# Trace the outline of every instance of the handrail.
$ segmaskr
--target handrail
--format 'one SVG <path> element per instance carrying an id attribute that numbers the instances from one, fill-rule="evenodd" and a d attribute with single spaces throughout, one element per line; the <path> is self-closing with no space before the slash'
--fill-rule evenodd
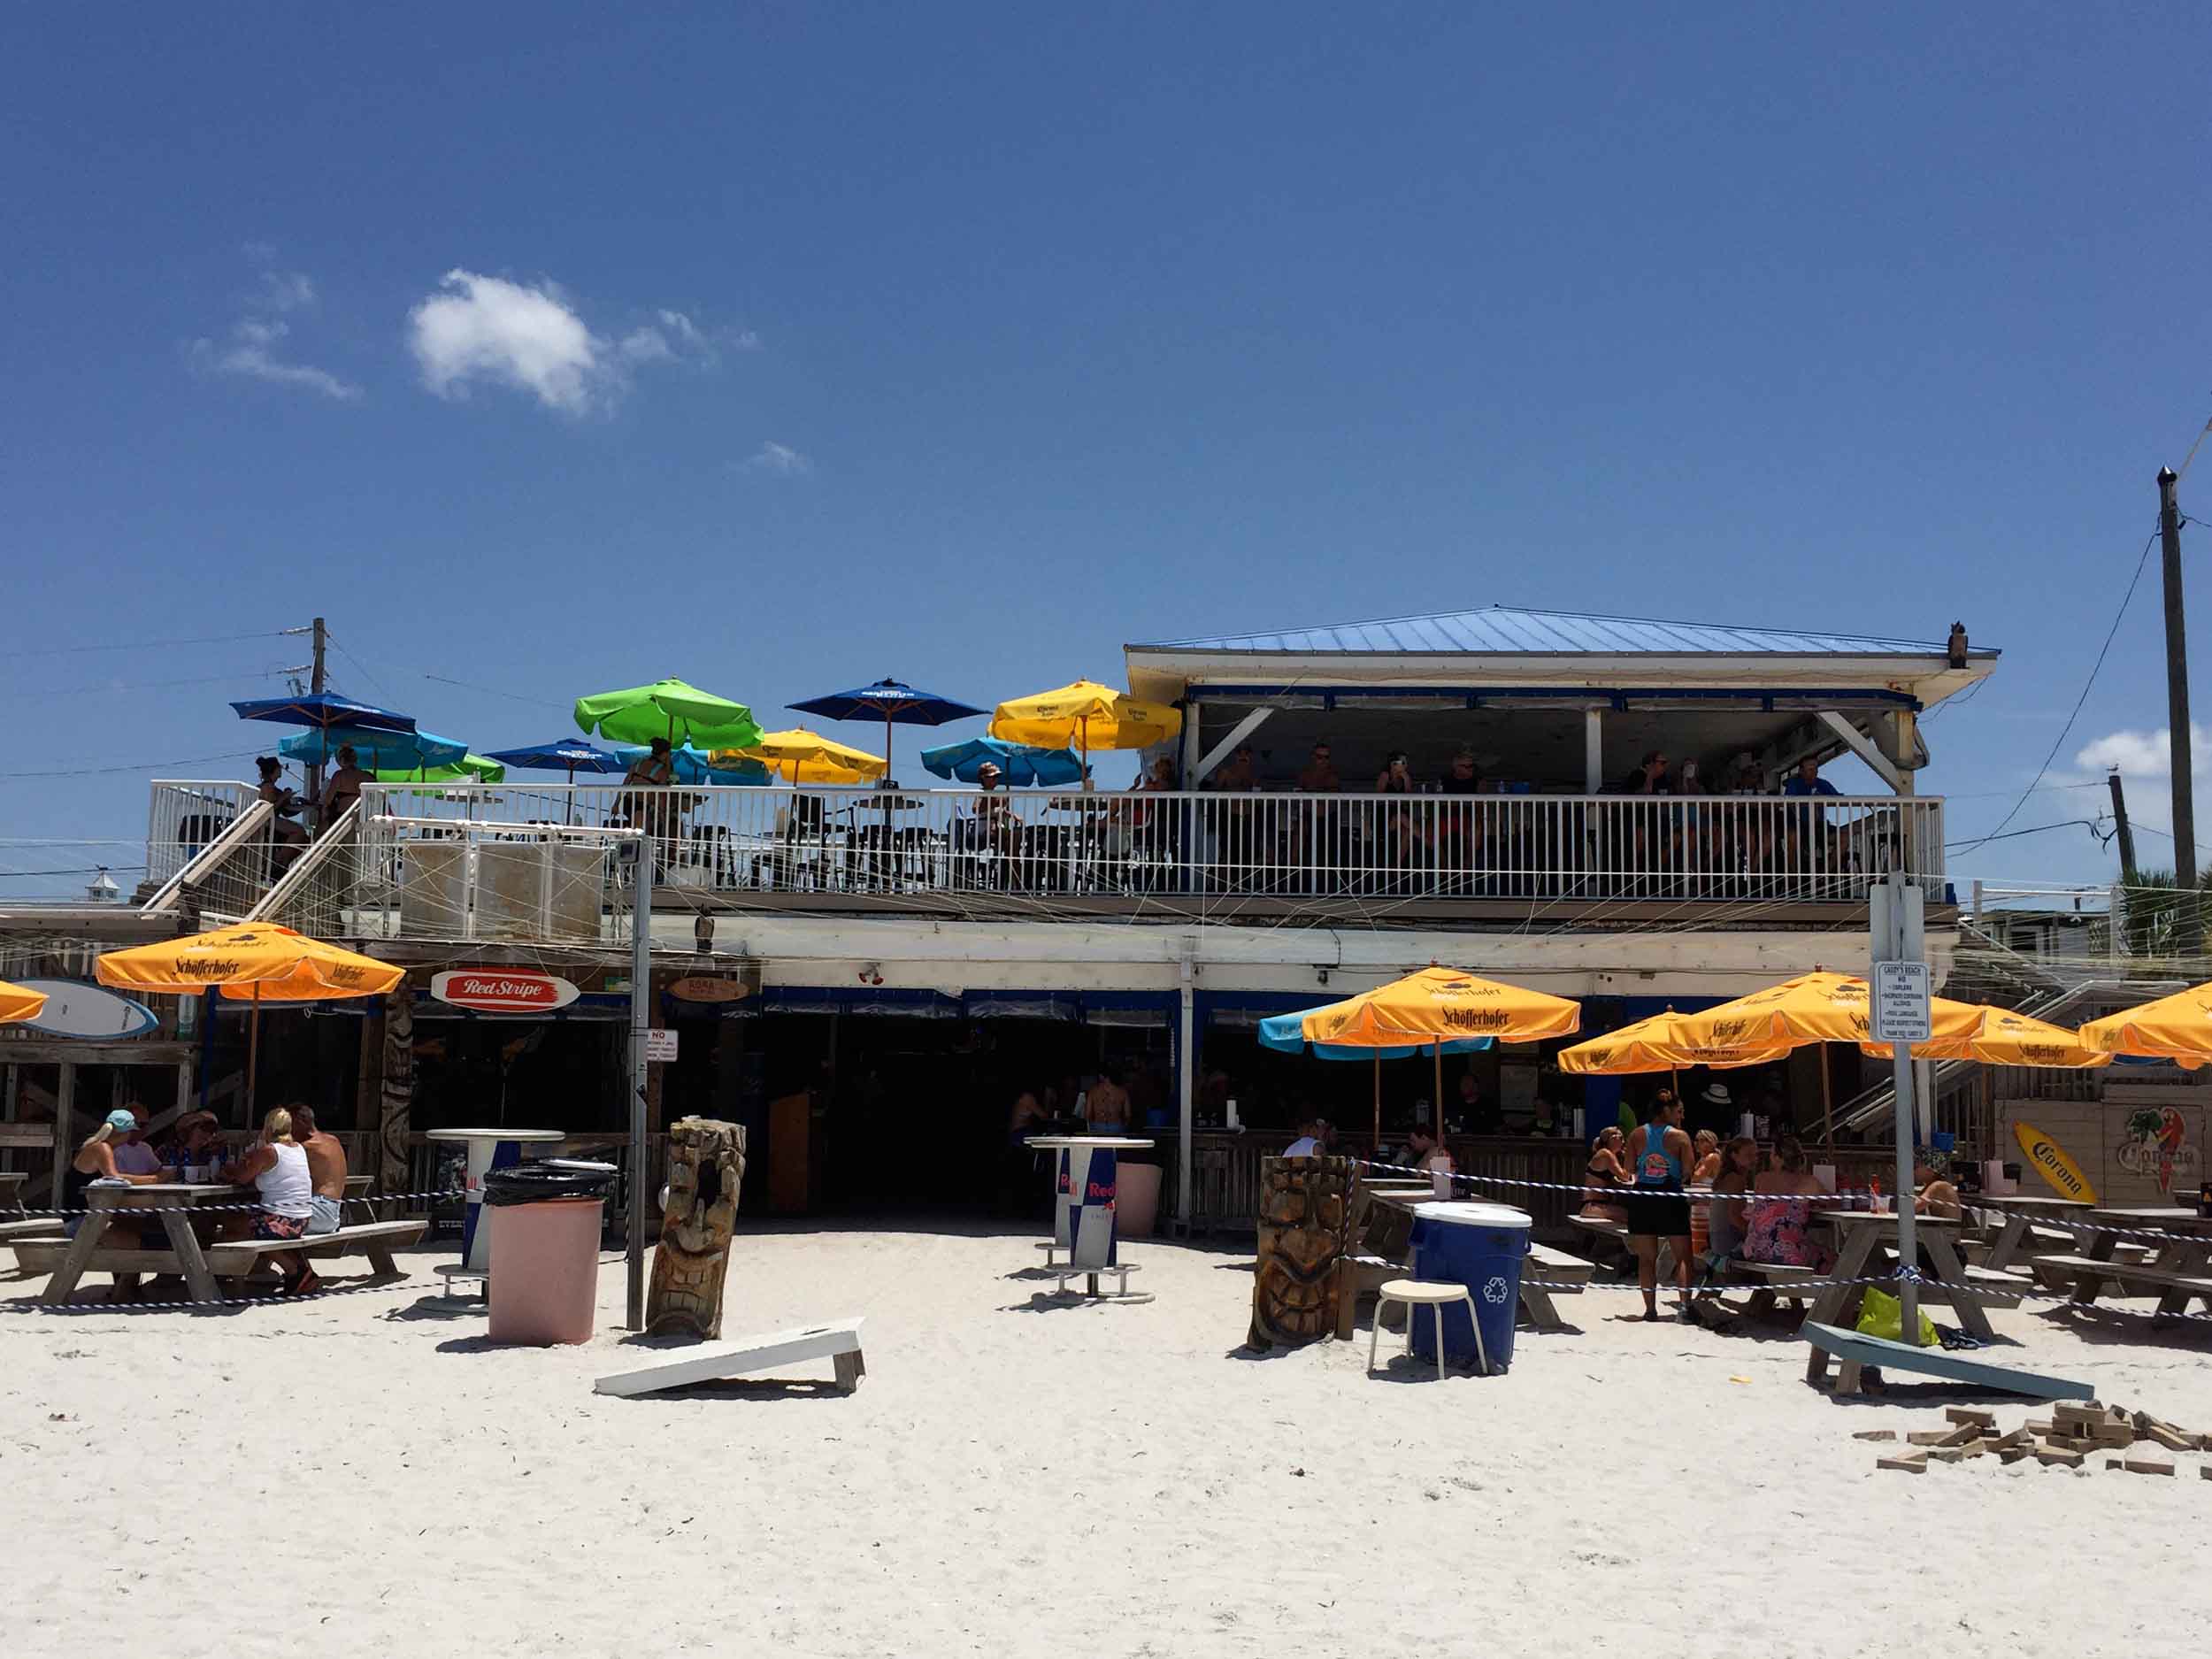
<path id="1" fill-rule="evenodd" d="M 357 796 L 335 820 L 313 841 L 247 913 L 247 921 L 280 921 L 284 909 L 304 891 L 319 872 L 335 856 L 350 849 L 357 833 L 362 804 Z"/>
<path id="2" fill-rule="evenodd" d="M 267 802 L 257 800 L 249 804 L 141 907 L 143 913 L 164 914 L 178 910 L 180 899 L 188 889 L 196 889 L 244 845 L 257 839 L 261 831 L 273 819 L 273 810 Z"/>

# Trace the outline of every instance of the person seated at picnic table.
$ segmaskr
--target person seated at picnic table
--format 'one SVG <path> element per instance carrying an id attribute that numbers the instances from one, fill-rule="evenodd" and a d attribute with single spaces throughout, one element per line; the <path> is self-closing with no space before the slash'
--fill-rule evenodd
<path id="1" fill-rule="evenodd" d="M 336 1233 L 342 1225 L 342 1204 L 349 1171 L 344 1144 L 334 1136 L 319 1130 L 313 1107 L 302 1102 L 290 1106 L 294 1137 L 308 1163 L 312 1186 L 308 1236 Z"/>
<path id="2" fill-rule="evenodd" d="M 1655 1100 L 1651 1116 L 1628 1140 L 1627 1162 L 1632 1184 L 1625 1194 L 1630 1245 L 1637 1256 L 1647 1321 L 1657 1321 L 1657 1252 L 1663 1238 L 1671 1246 L 1683 1317 L 1690 1319 L 1691 1217 L 1685 1180 L 1694 1149 L 1689 1137 L 1681 1127 L 1683 1105 L 1671 1091 L 1662 1090 Z"/>
<path id="3" fill-rule="evenodd" d="M 979 838 L 984 846 L 1011 856 L 1019 853 L 1024 826 L 1021 818 L 1013 811 L 1008 795 L 1002 792 L 1002 772 L 995 763 L 986 762 L 977 770 L 978 792 L 971 809 Z"/>
<path id="4" fill-rule="evenodd" d="M 1333 1138 L 1333 1128 L 1325 1118 L 1315 1117 L 1302 1122 L 1301 1136 L 1287 1147 L 1279 1156 L 1287 1157 L 1326 1156 L 1329 1145 Z"/>
<path id="5" fill-rule="evenodd" d="M 257 796 L 272 808 L 271 833 L 282 863 L 288 864 L 309 840 L 307 831 L 296 820 L 302 805 L 296 794 L 281 782 L 281 764 L 276 756 L 262 756 L 256 760 L 259 778 Z"/>
<path id="6" fill-rule="evenodd" d="M 137 1120 L 129 1110 L 117 1108 L 108 1113 L 104 1120 L 77 1149 L 65 1175 L 62 1209 L 73 1213 L 64 1216 L 64 1233 L 73 1238 L 81 1226 L 88 1206 L 84 1190 L 96 1179 L 135 1186 L 160 1184 L 164 1179 L 157 1162 L 154 1172 L 128 1172 L 118 1165 L 116 1148 L 138 1131 Z M 136 1237 L 150 1229 L 157 1233 L 162 1231 L 159 1217 L 142 1216 L 112 1218 L 111 1226 Z"/>
<path id="7" fill-rule="evenodd" d="M 1468 1134 L 1490 1135 L 1502 1133 L 1504 1126 L 1502 1114 L 1497 1102 L 1482 1097 L 1479 1079 L 1472 1071 L 1463 1071 L 1458 1080 L 1456 1106 L 1462 1132 Z"/>
<path id="8" fill-rule="evenodd" d="M 125 1176 L 161 1176 L 165 1161 L 146 1139 L 150 1118 L 145 1107 L 136 1102 L 132 1102 L 123 1109 L 131 1117 L 133 1127 L 112 1145 L 115 1165 Z"/>
<path id="9" fill-rule="evenodd" d="M 1812 1232 L 1813 1199 L 1829 1193 L 1812 1171 L 1810 1159 L 1801 1142 L 1793 1136 L 1784 1138 L 1776 1150 L 1778 1168 L 1761 1173 L 1755 1179 L 1743 1255 L 1749 1261 L 1825 1271 L 1834 1258 Z"/>
<path id="10" fill-rule="evenodd" d="M 1624 1223 L 1628 1214 L 1618 1195 L 1620 1189 L 1631 1185 L 1632 1179 L 1624 1160 L 1625 1137 L 1618 1125 L 1609 1125 L 1600 1132 L 1585 1168 L 1586 1179 L 1599 1183 L 1584 1188 L 1584 1202 L 1579 1213 L 1589 1217 Z"/>
<path id="11" fill-rule="evenodd" d="M 1452 1173 L 1455 1167 L 1453 1158 L 1430 1125 L 1425 1122 L 1417 1122 L 1409 1133 L 1406 1155 L 1407 1163 L 1410 1167 L 1433 1173 Z M 1426 1101 L 1416 1101 L 1417 1114 L 1425 1114 L 1430 1108 Z"/>
<path id="12" fill-rule="evenodd" d="M 1333 764 L 1331 746 L 1325 740 L 1312 745 L 1309 764 L 1297 774 L 1296 786 L 1300 792 L 1333 794 L 1340 792 L 1342 787 L 1340 775 Z"/>
<path id="13" fill-rule="evenodd" d="M 1709 1278 L 1725 1268 L 1727 1263 L 1743 1254 L 1749 1214 L 1747 1201 L 1759 1173 L 1760 1150 L 1755 1139 L 1738 1135 L 1716 1148 L 1716 1170 L 1710 1179 L 1712 1196 L 1707 1202 L 1708 1224 L 1707 1274 Z"/>
<path id="14" fill-rule="evenodd" d="M 350 745 L 343 745 L 337 753 L 337 767 L 326 780 L 320 805 L 319 833 L 326 832 L 349 808 L 358 800 L 366 777 L 359 766 L 356 749 Z"/>
<path id="15" fill-rule="evenodd" d="M 181 1116 L 173 1125 L 173 1137 L 163 1154 L 163 1160 L 181 1179 L 184 1170 L 219 1167 L 227 1158 L 217 1131 L 218 1119 L 212 1111 L 196 1110 Z"/>
<path id="16" fill-rule="evenodd" d="M 267 1240 L 294 1240 L 306 1236 L 312 1216 L 314 1185 L 306 1155 L 294 1137 L 292 1114 L 281 1106 L 267 1112 L 258 1143 L 226 1171 L 228 1178 L 240 1184 L 252 1183 L 260 1192 L 258 1213 L 235 1218 L 223 1229 L 226 1236 Z M 275 1266 L 288 1276 L 284 1286 L 285 1294 L 299 1294 L 319 1288 L 319 1281 L 303 1255 L 283 1251 L 272 1256 Z"/>
<path id="17" fill-rule="evenodd" d="M 1916 1160 L 1914 1180 L 1916 1190 L 1916 1212 L 1940 1218 L 1958 1219 L 1964 1214 L 1957 1187 L 1924 1156 Z"/>
<path id="18" fill-rule="evenodd" d="M 1710 1128 L 1698 1130 L 1693 1138 L 1694 1166 L 1690 1179 L 1694 1186 L 1709 1186 L 1721 1167 L 1720 1139 Z"/>

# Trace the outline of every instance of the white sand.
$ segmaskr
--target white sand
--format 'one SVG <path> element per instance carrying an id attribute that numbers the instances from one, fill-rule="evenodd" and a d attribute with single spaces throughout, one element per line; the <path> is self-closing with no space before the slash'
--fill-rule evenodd
<path id="1" fill-rule="evenodd" d="M 1401 1359 L 1388 1379 L 1363 1377 L 1366 1337 L 1259 1361 L 1244 1354 L 1249 1256 L 1146 1241 L 1131 1247 L 1148 1305 L 1053 1307 L 1032 1279 L 1033 1234 L 769 1231 L 740 1239 L 728 1291 L 730 1335 L 864 1313 L 869 1380 L 849 1399 L 822 1389 L 628 1402 L 593 1394 L 591 1379 L 639 1361 L 620 1344 L 621 1268 L 603 1271 L 603 1334 L 581 1349 L 490 1349 L 481 1316 L 442 1317 L 424 1254 L 408 1286 L 227 1315 L 0 1312 L 0 1645 L 7 1655 L 518 1653 L 1107 1655 L 1416 1654 L 1763 1655 L 1861 1652 L 1904 1626 L 1948 1653 L 2147 1656 L 2201 1647 L 2212 1486 L 2184 1453 L 2178 1479 L 1978 1463 L 1880 1475 L 1854 1429 L 1939 1427 L 1942 1399 L 1839 1404 L 1804 1386 L 1801 1345 L 1631 1322 L 1634 1296 L 1601 1290 L 1561 1302 L 1578 1333 L 1521 1338 L 1509 1377 L 1438 1382 Z M 2117 1318 L 2069 1328 L 2028 1312 L 1999 1311 L 2000 1357 L 2093 1379 L 2104 1397 L 2212 1430 L 2212 1326 L 2162 1337 Z"/>

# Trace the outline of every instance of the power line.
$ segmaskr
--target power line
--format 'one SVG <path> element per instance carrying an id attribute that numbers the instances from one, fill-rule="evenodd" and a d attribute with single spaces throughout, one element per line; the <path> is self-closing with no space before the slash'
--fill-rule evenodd
<path id="1" fill-rule="evenodd" d="M 279 638 L 303 633 L 307 630 L 295 628 L 282 630 L 212 636 L 180 637 L 143 641 L 25 649 L 11 648 L 11 657 L 17 657 L 87 654 L 104 651 L 150 649 L 172 646 L 223 643 L 250 640 Z"/>
<path id="2" fill-rule="evenodd" d="M 2078 700 L 2030 785 L 1993 831 L 1980 839 L 1959 844 L 1959 850 L 1969 849 L 1996 838 L 2007 827 L 2043 779 L 2070 732 L 2095 682 L 2140 580 L 2151 549 L 2159 540 L 2159 532 L 2154 530 L 2145 542 L 2137 566 Z"/>
<path id="3" fill-rule="evenodd" d="M 250 749 L 209 755 L 134 762 L 102 767 L 75 766 L 50 770 L 0 772 L 0 782 L 115 774 L 253 757 L 260 750 Z"/>

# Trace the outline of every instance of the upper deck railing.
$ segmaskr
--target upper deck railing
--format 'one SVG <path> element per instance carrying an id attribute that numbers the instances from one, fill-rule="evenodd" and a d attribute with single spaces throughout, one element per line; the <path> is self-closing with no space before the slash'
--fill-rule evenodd
<path id="1" fill-rule="evenodd" d="M 1939 799 L 1884 797 L 1805 798 L 1166 793 L 626 787 L 618 784 L 373 785 L 363 792 L 355 885 L 391 883 L 391 893 L 357 893 L 355 902 L 392 907 L 409 881 L 451 862 L 416 845 L 454 841 L 531 843 L 537 826 L 624 826 L 649 831 L 660 883 L 733 903 L 876 910 L 904 901 L 956 903 L 970 913 L 1041 900 L 1202 901 L 1400 910 L 1438 902 L 1694 902 L 1742 905 L 1863 902 L 1869 879 L 1899 868 L 1941 890 L 1944 818 Z M 561 888 L 572 895 L 584 874 L 572 838 L 557 853 Z M 604 902 L 621 909 L 620 874 L 608 862 Z"/>

